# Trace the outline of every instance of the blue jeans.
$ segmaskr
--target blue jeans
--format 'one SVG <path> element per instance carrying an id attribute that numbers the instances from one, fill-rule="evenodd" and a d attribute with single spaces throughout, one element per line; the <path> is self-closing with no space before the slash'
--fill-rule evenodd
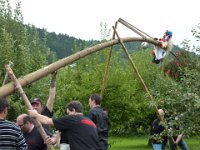
<path id="1" fill-rule="evenodd" d="M 165 145 L 163 144 L 153 144 L 153 149 L 156 150 L 165 150 Z"/>
<path id="2" fill-rule="evenodd" d="M 179 147 L 183 150 L 189 150 L 189 148 L 187 144 L 184 140 L 181 139 L 179 143 L 178 144 Z M 175 150 L 175 146 L 170 140 L 170 150 Z"/>

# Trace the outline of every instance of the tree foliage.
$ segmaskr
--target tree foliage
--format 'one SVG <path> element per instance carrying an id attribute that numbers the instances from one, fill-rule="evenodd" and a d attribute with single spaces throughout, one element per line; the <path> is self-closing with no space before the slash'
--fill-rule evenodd
<path id="1" fill-rule="evenodd" d="M 167 124 L 168 128 L 173 128 L 172 132 L 167 134 L 177 135 L 177 134 L 183 133 L 187 136 L 192 135 L 198 135 L 200 130 L 199 125 L 199 112 L 200 92 L 199 83 L 200 68 L 199 55 L 195 55 L 198 50 L 198 46 L 197 49 L 190 50 L 189 41 L 184 40 L 183 44 L 183 48 L 186 51 L 180 51 L 180 54 L 165 66 L 166 70 L 170 70 L 170 72 L 168 71 L 169 77 L 168 75 L 158 81 L 158 80 L 153 84 L 154 89 L 151 89 L 156 93 L 155 97 L 158 99 L 157 104 L 160 108 L 164 108 L 166 110 L 167 118 L 166 116 Z M 196 38 L 197 45 L 199 40 L 198 35 L 200 31 L 198 30 L 193 31 Z M 192 47 L 195 48 L 195 46 Z"/>
<path id="2" fill-rule="evenodd" d="M 33 27 L 34 33 L 28 32 L 26 27 L 23 23 L 23 19 L 20 8 L 20 3 L 17 3 L 14 10 L 11 8 L 9 0 L 4 1 L 0 1 L 0 44 L 0 80 L 2 84 L 2 82 L 6 73 L 4 66 L 9 63 L 10 60 L 14 65 L 13 69 L 16 77 L 19 77 L 34 71 L 40 68 L 48 63 L 47 60 L 50 51 L 49 50 L 46 45 L 46 38 L 44 35 L 43 39 L 39 39 L 38 33 Z M 9 114 L 11 119 L 16 119 L 16 114 L 24 110 L 22 105 L 22 101 L 17 93 L 9 97 L 11 104 L 11 109 L 17 112 L 12 114 Z M 28 95 L 38 89 L 40 92 L 44 91 L 41 86 L 42 81 L 38 82 L 38 85 L 30 85 L 25 89 Z M 31 92 L 30 91 L 31 88 Z"/>

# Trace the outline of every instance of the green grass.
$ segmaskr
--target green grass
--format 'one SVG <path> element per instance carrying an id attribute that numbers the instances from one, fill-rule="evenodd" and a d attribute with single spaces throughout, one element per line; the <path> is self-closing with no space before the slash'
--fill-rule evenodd
<path id="1" fill-rule="evenodd" d="M 122 137 L 109 137 L 109 143 L 110 145 L 109 150 L 151 150 L 153 149 L 152 146 L 148 146 L 148 136 L 133 136 L 135 137 L 127 136 L 129 137 L 126 136 Z M 190 149 L 191 150 L 199 150 L 200 148 L 200 139 L 195 137 L 188 139 L 184 139 L 187 143 Z M 167 144 L 166 150 L 169 150 L 169 148 Z"/>

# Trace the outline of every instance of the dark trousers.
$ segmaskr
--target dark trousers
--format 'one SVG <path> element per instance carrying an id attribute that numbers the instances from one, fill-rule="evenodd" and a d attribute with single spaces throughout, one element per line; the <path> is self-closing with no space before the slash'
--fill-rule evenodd
<path id="1" fill-rule="evenodd" d="M 100 142 L 100 146 L 101 150 L 108 150 L 108 141 L 104 140 L 101 140 Z"/>
<path id="2" fill-rule="evenodd" d="M 182 139 L 181 139 L 178 144 L 179 147 L 183 150 L 189 150 L 187 143 Z M 176 150 L 176 148 L 173 142 L 170 140 L 170 150 Z"/>

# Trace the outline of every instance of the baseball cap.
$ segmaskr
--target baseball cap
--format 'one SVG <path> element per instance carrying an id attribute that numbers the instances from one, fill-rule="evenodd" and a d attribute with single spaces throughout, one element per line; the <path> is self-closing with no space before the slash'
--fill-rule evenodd
<path id="1" fill-rule="evenodd" d="M 38 98 L 36 98 L 32 100 L 31 103 L 32 104 L 40 104 L 38 103 L 42 104 L 42 101 Z"/>
<path id="2" fill-rule="evenodd" d="M 167 30 L 165 33 L 166 35 L 172 37 L 172 31 Z"/>

